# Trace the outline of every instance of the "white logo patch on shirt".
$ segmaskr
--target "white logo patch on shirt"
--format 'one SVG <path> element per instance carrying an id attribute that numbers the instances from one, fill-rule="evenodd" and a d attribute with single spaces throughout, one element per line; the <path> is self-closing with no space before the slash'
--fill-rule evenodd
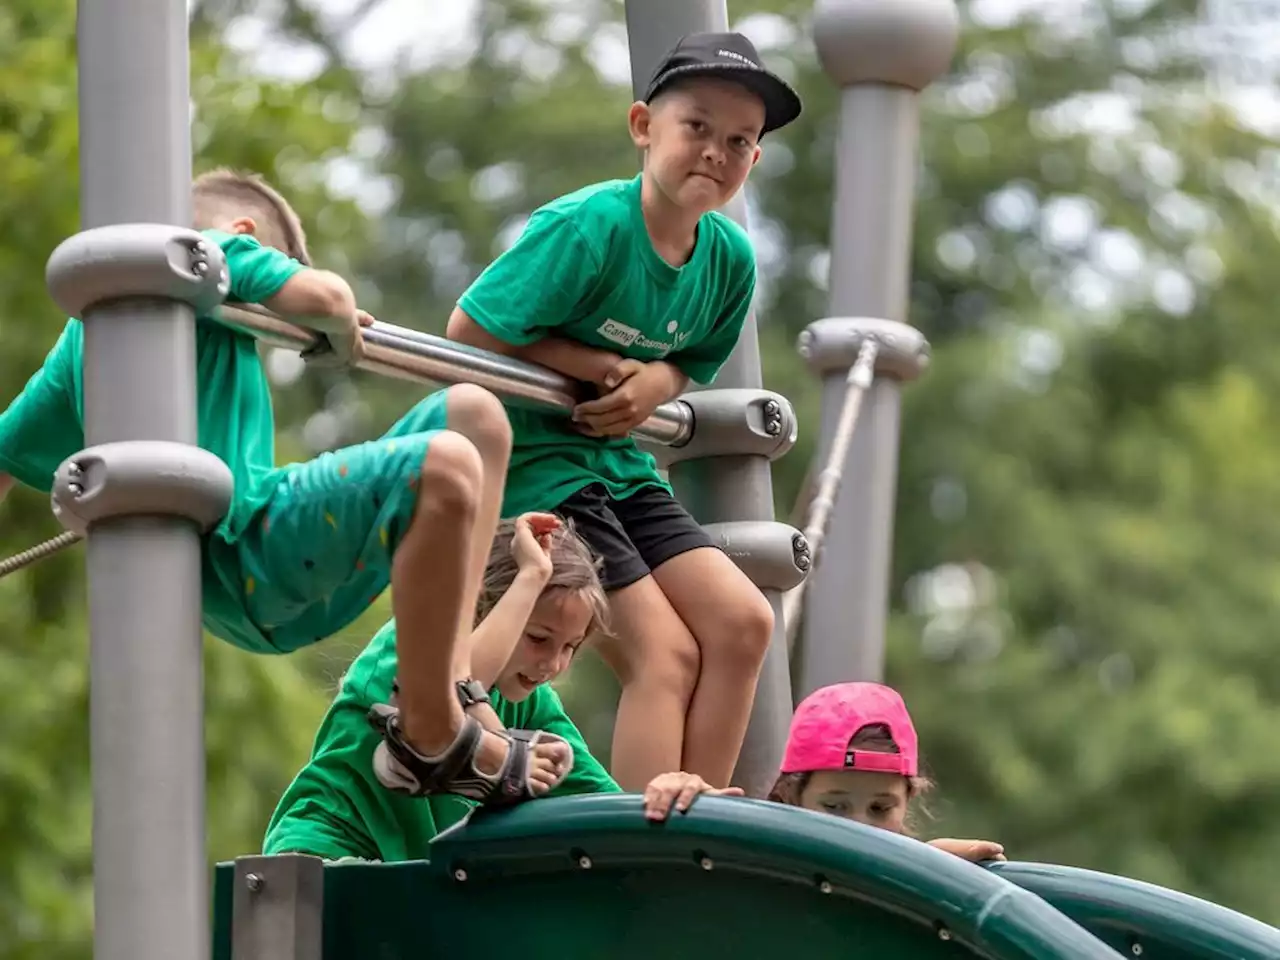
<path id="1" fill-rule="evenodd" d="M 610 319 L 605 321 L 596 331 L 606 340 L 625 346 L 629 346 L 635 343 L 641 336 L 641 330 L 622 324 Z"/>
<path id="2" fill-rule="evenodd" d="M 679 349 L 691 337 L 691 332 L 671 328 L 679 326 L 674 321 L 667 326 L 668 332 L 672 334 L 674 343 L 647 337 L 638 329 L 610 319 L 597 328 L 597 332 L 602 338 L 622 346 L 650 352 L 658 357 L 666 356 L 673 350 Z"/>

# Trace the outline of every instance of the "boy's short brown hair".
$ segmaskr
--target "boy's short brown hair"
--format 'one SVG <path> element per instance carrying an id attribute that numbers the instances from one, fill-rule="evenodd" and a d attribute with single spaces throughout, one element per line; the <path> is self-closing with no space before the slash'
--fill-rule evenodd
<path id="1" fill-rule="evenodd" d="M 251 217 L 257 224 L 256 236 L 263 245 L 278 249 L 304 264 L 310 265 L 305 233 L 298 215 L 280 193 L 257 174 L 240 172 L 227 168 L 216 168 L 194 178 L 192 190 L 194 222 L 197 229 L 208 229 L 218 220 L 243 216 Z"/>

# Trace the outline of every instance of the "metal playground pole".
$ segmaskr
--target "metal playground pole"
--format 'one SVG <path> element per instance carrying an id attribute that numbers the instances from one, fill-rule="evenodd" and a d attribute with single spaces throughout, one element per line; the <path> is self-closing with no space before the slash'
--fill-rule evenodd
<path id="1" fill-rule="evenodd" d="M 46 267 L 50 295 L 64 311 L 84 320 L 84 419 L 87 449 L 69 459 L 56 471 L 53 508 L 68 529 L 86 535 L 91 649 L 91 727 L 96 960 L 202 960 L 209 955 L 209 904 L 205 842 L 200 533 L 223 516 L 231 493 L 231 473 L 218 459 L 196 447 L 195 312 L 214 309 L 226 293 L 225 266 L 220 252 L 191 230 L 187 9 L 186 0 L 79 0 L 78 17 L 81 231 L 56 248 Z"/>
<path id="2" fill-rule="evenodd" d="M 834 508 L 831 532 L 809 588 L 804 637 L 799 653 L 797 697 L 836 681 L 880 679 L 883 667 L 891 547 L 896 491 L 901 382 L 917 377 L 927 362 L 929 348 L 922 335 L 906 323 L 919 126 L 919 92 L 948 70 L 958 38 L 959 17 L 953 0 L 817 0 L 812 28 L 819 59 L 830 78 L 842 88 L 831 249 L 831 316 L 813 323 L 801 336 L 800 351 L 824 382 L 818 462 L 824 463 L 829 455 L 847 388 L 847 376 L 865 339 L 877 341 L 876 379 L 865 397 Z"/>
<path id="3" fill-rule="evenodd" d="M 758 686 L 747 736 L 732 782 L 759 797 L 771 786 L 780 764 L 792 710 L 790 676 L 780 596 L 804 579 L 809 565 L 808 545 L 798 530 L 774 520 L 770 463 L 791 449 L 798 433 L 793 406 L 781 395 L 763 389 L 755 310 L 747 318 L 736 348 L 720 373 L 715 388 L 694 390 L 680 398 L 692 408 L 696 428 L 691 441 L 683 447 L 651 449 L 662 464 L 669 467 L 672 484 L 684 505 L 710 532 L 769 599 L 775 614 L 774 634 Z M 640 97 L 659 61 L 685 33 L 728 30 L 725 0 L 625 0 L 634 94 Z M 723 212 L 746 227 L 746 203 L 740 195 Z"/>

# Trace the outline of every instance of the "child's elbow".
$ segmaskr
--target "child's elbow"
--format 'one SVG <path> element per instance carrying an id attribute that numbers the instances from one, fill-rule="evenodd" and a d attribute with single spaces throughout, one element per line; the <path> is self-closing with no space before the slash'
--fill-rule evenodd
<path id="1" fill-rule="evenodd" d="M 446 323 L 446 337 L 451 341 L 506 356 L 520 356 L 522 349 L 502 340 L 490 333 L 459 307 L 455 307 Z"/>
<path id="2" fill-rule="evenodd" d="M 344 318 L 350 317 L 356 311 L 356 301 L 354 292 L 346 280 L 336 274 L 326 272 L 319 272 L 318 279 L 322 281 L 317 287 L 317 312 L 333 317 Z"/>
<path id="3" fill-rule="evenodd" d="M 460 308 L 455 307 L 447 321 L 446 330 L 446 337 L 453 341 L 466 344 L 477 345 L 475 335 L 479 326 Z"/>
<path id="4" fill-rule="evenodd" d="M 355 296 L 349 284 L 342 277 L 327 271 L 309 269 L 297 274 L 285 283 L 278 293 L 263 305 L 287 317 L 332 317 L 345 319 L 351 317 L 356 309 Z"/>

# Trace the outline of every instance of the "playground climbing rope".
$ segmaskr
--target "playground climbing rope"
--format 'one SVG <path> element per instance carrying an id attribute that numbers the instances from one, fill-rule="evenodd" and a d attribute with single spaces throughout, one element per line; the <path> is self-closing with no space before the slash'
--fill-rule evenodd
<path id="1" fill-rule="evenodd" d="M 825 463 L 817 478 L 817 489 L 808 506 L 808 520 L 803 531 L 815 564 L 821 562 L 821 548 L 829 528 L 853 437 L 857 427 L 864 396 L 873 384 L 879 345 L 873 338 L 867 338 L 861 344 L 856 360 L 847 377 L 844 397 L 830 451 Z M 783 596 L 783 614 L 788 650 L 793 646 L 800 620 L 806 588 L 810 581 L 807 577 Z"/>
<path id="2" fill-rule="evenodd" d="M 80 535 L 71 531 L 64 531 L 63 533 L 22 552 L 0 562 L 0 579 L 22 568 L 54 554 L 78 542 L 82 539 Z"/>

